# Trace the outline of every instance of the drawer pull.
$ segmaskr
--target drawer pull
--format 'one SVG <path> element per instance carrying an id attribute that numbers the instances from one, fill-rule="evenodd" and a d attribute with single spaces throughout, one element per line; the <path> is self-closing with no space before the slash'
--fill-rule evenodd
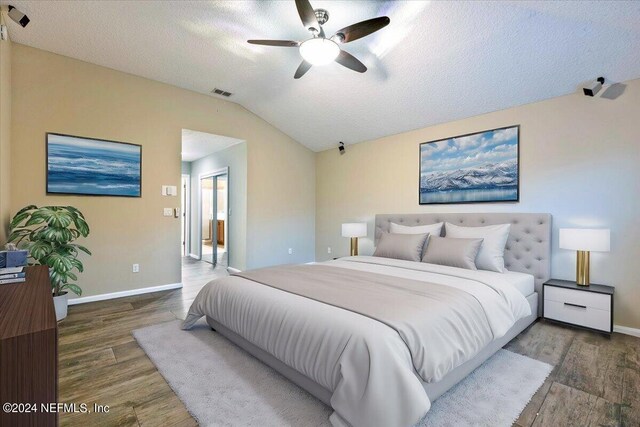
<path id="1" fill-rule="evenodd" d="M 564 304 L 565 306 L 569 306 L 579 308 L 586 309 L 587 307 L 583 305 L 574 304 L 565 302 Z"/>

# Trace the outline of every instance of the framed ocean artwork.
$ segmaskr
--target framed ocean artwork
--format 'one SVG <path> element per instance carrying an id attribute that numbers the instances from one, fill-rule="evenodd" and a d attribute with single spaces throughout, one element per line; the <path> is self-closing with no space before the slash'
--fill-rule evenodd
<path id="1" fill-rule="evenodd" d="M 46 188 L 47 194 L 61 194 L 132 197 L 141 197 L 141 178 L 142 150 L 141 145 L 106 140 L 82 137 L 53 133 L 46 133 L 46 159 L 47 165 Z"/>
<path id="2" fill-rule="evenodd" d="M 506 127 L 453 137 L 420 144 L 419 204 L 440 204 L 498 202 L 519 202 L 519 125 Z"/>

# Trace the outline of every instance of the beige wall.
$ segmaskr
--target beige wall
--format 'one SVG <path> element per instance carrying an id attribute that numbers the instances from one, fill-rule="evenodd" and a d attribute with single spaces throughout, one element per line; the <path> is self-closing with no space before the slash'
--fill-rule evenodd
<path id="1" fill-rule="evenodd" d="M 74 205 L 84 212 L 91 227 L 91 234 L 85 243 L 94 253 L 86 262 L 86 272 L 79 277 L 86 296 L 180 282 L 180 220 L 161 216 L 163 207 L 180 207 L 179 197 L 161 197 L 161 185 L 180 185 L 181 163 L 181 131 L 185 128 L 247 140 L 248 162 L 251 169 L 248 179 L 247 234 L 257 241 L 279 237 L 273 248 L 258 244 L 246 252 L 253 264 L 288 262 L 286 241 L 302 239 L 306 243 L 300 247 L 305 259 L 313 259 L 315 199 L 314 154 L 261 119 L 239 105 L 124 73 L 14 43 L 12 55 L 12 131 L 11 212 L 29 203 Z M 45 192 L 45 132 L 55 132 L 135 143 L 143 145 L 142 198 L 47 196 Z M 140 263 L 140 273 L 131 273 L 132 263 Z"/>
<path id="2" fill-rule="evenodd" d="M 625 93 L 616 100 L 586 97 L 580 94 L 575 94 L 349 146 L 342 157 L 336 148 L 317 154 L 316 258 L 320 260 L 348 254 L 348 239 L 340 237 L 340 223 L 350 221 L 367 221 L 369 228 L 369 237 L 361 240 L 361 253 L 370 254 L 373 250 L 373 221 L 375 213 L 444 212 L 490 212 L 495 211 L 550 212 L 554 219 L 552 275 L 557 278 L 574 279 L 575 253 L 558 249 L 558 227 L 608 227 L 612 233 L 612 252 L 607 254 L 592 253 L 592 282 L 615 285 L 615 324 L 640 328 L 640 215 L 640 80 L 629 81 Z M 516 204 L 495 204 L 418 206 L 418 179 L 419 143 L 514 124 L 520 124 L 521 202 Z M 333 255 L 327 254 L 327 246 L 332 246 Z"/>
<path id="3" fill-rule="evenodd" d="M 7 225 L 10 219 L 10 164 L 11 110 L 11 42 L 8 40 L 4 41 L 0 41 L 0 244 L 5 244 L 7 236 Z"/>

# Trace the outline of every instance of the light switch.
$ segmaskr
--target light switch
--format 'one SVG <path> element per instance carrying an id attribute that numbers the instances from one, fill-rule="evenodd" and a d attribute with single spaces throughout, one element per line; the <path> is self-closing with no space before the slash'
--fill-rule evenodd
<path id="1" fill-rule="evenodd" d="M 164 216 L 167 217 L 172 217 L 173 215 L 173 208 L 164 208 Z"/>
<path id="2" fill-rule="evenodd" d="M 162 185 L 161 194 L 164 196 L 177 196 L 177 186 Z"/>

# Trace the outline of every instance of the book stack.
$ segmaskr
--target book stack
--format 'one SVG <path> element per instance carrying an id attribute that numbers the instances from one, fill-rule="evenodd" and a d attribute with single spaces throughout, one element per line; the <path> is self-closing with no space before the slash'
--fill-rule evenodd
<path id="1" fill-rule="evenodd" d="M 16 267 L 0 268 L 0 285 L 14 283 L 18 283 L 26 281 L 26 274 L 24 271 L 24 267 Z"/>

